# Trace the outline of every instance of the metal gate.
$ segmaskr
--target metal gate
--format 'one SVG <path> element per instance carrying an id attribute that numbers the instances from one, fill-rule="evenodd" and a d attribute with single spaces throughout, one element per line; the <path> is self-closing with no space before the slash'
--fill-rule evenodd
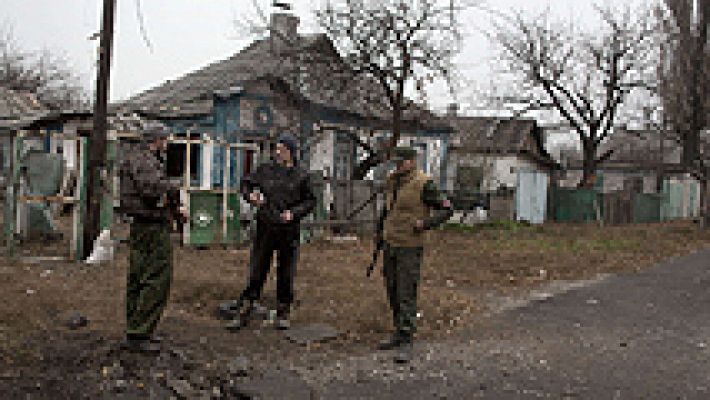
<path id="1" fill-rule="evenodd" d="M 538 224 L 543 223 L 545 219 L 547 198 L 548 176 L 542 172 L 536 171 L 520 170 L 517 175 L 517 184 L 515 197 L 516 211 L 516 220 L 525 220 L 531 223 Z"/>
<path id="2" fill-rule="evenodd" d="M 257 144 L 230 143 L 220 139 L 186 139 L 170 137 L 169 142 L 186 145 L 186 152 L 184 174 L 184 183 L 181 189 L 184 200 L 189 211 L 189 219 L 183 227 L 183 243 L 188 245 L 205 246 L 215 244 L 239 244 L 242 240 L 240 215 L 241 207 L 239 187 L 240 166 L 238 162 L 233 166 L 231 161 L 242 159 L 232 152 L 251 150 L 256 155 L 250 159 L 256 165 L 259 149 Z M 191 173 L 191 144 L 219 146 L 221 157 L 217 157 L 221 164 L 219 169 L 214 172 L 220 175 L 218 182 L 223 187 L 211 189 L 204 189 L 192 186 Z"/>

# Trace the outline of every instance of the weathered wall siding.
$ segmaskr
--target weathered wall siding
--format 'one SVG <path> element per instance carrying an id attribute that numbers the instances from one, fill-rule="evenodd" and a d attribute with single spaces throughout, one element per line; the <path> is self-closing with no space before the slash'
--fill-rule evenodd
<path id="1" fill-rule="evenodd" d="M 286 104 L 285 96 L 281 95 L 276 95 L 272 108 L 274 126 L 277 130 L 277 133 L 288 132 L 299 137 L 300 133 L 300 119 L 298 110 Z"/>
<path id="2" fill-rule="evenodd" d="M 533 162 L 518 156 L 508 155 L 501 156 L 492 154 L 472 153 L 450 153 L 447 165 L 447 190 L 453 190 L 455 185 L 457 168 L 458 165 L 475 166 L 479 166 L 483 167 L 484 173 L 482 189 L 491 191 L 497 189 L 501 186 L 515 187 L 517 183 L 517 171 L 521 169 L 528 169 L 539 170 L 539 167 Z"/>
<path id="3" fill-rule="evenodd" d="M 656 193 L 657 191 L 657 175 L 654 173 L 648 173 L 643 176 L 643 187 L 644 193 Z"/>
<path id="4" fill-rule="evenodd" d="M 459 165 L 468 166 L 479 166 L 486 170 L 492 170 L 492 166 L 493 160 L 490 156 L 486 156 L 481 154 L 461 153 L 449 153 L 449 160 L 447 164 L 447 179 L 446 190 L 454 190 L 455 188 L 457 169 Z M 484 182 L 491 177 L 484 176 Z"/>
<path id="5" fill-rule="evenodd" d="M 487 190 L 494 190 L 501 186 L 514 187 L 517 185 L 517 171 L 521 169 L 531 169 L 535 170 L 539 169 L 535 163 L 524 159 L 518 156 L 503 156 L 495 158 L 492 174 L 488 180 L 484 180 Z"/>
<path id="6" fill-rule="evenodd" d="M 321 134 L 320 132 L 313 132 L 321 138 L 314 144 L 312 144 L 310 151 L 310 170 L 315 171 L 323 171 L 325 176 L 331 176 L 333 169 L 333 157 L 334 135 L 332 131 L 325 131 Z"/>
<path id="7" fill-rule="evenodd" d="M 334 132 L 330 130 L 314 130 L 313 134 L 319 137 L 318 141 L 312 144 L 310 150 L 310 170 L 315 171 L 322 171 L 325 177 L 332 176 L 333 166 Z M 323 199 L 326 210 L 330 212 L 332 201 L 333 203 L 333 192 L 330 184 L 326 184 L 324 190 Z"/>
<path id="8" fill-rule="evenodd" d="M 201 146 L 202 150 L 201 160 L 210 160 L 210 162 L 201 162 L 201 168 L 202 169 L 200 186 L 203 189 L 210 189 L 212 186 L 212 163 L 214 150 L 213 145 L 208 143 Z"/>
<path id="9" fill-rule="evenodd" d="M 77 165 L 77 141 L 68 139 L 63 141 L 63 157 L 66 163 L 67 170 L 75 170 Z"/>
<path id="10" fill-rule="evenodd" d="M 559 187 L 565 187 L 569 188 L 576 187 L 581 180 L 582 176 L 582 170 L 569 170 L 565 172 L 565 177 L 559 180 Z"/>
<path id="11" fill-rule="evenodd" d="M 635 177 L 643 177 L 643 193 L 656 193 L 656 174 L 653 172 L 639 172 L 609 171 L 601 171 L 603 177 L 602 192 L 607 193 L 623 189 L 624 182 Z M 560 180 L 559 185 L 562 187 L 576 187 L 581 180 L 582 174 L 582 170 L 571 170 L 566 172 L 565 178 Z"/>
<path id="12" fill-rule="evenodd" d="M 260 100 L 251 98 L 243 98 L 240 104 L 240 128 L 248 130 L 263 130 L 264 128 L 257 125 L 255 121 L 255 112 L 258 107 L 266 106 L 271 110 L 272 120 L 271 130 L 275 129 L 275 133 L 282 131 L 287 131 L 293 134 L 298 134 L 299 130 L 299 121 L 297 117 L 297 111 L 292 108 L 288 108 L 280 101 L 273 102 Z"/>
<path id="13" fill-rule="evenodd" d="M 625 177 L 622 172 L 610 171 L 603 171 L 603 185 L 602 192 L 607 193 L 622 190 L 623 188 Z"/>

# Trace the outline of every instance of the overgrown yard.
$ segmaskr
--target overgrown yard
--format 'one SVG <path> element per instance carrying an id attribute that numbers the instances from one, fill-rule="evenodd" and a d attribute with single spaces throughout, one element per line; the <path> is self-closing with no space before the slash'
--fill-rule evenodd
<path id="1" fill-rule="evenodd" d="M 575 280 L 592 278 L 601 273 L 630 273 L 652 265 L 666 258 L 710 246 L 710 232 L 701 232 L 690 222 L 669 223 L 599 228 L 594 225 L 560 225 L 528 226 L 504 224 L 471 228 L 452 226 L 431 233 L 423 267 L 419 301 L 421 313 L 418 340 L 441 340 L 480 321 L 480 311 L 486 308 L 486 294 L 527 290 L 550 280 Z M 391 317 L 387 305 L 379 266 L 371 279 L 365 278 L 365 268 L 372 254 L 371 240 L 339 243 L 321 241 L 303 245 L 297 276 L 297 304 L 293 313 L 293 327 L 314 322 L 327 323 L 344 333 L 340 338 L 306 350 L 285 340 L 281 333 L 261 327 L 260 320 L 240 333 L 228 333 L 215 318 L 215 308 L 222 301 L 236 297 L 243 287 L 246 277 L 248 250 L 199 250 L 175 247 L 175 271 L 170 305 L 158 331 L 166 337 L 165 347 L 186 350 L 213 370 L 220 360 L 245 355 L 254 363 L 298 363 L 304 353 L 336 356 L 369 351 L 391 328 Z M 0 307 L 0 370 L 10 378 L 45 370 L 49 358 L 55 364 L 67 363 L 76 355 L 75 340 L 94 341 L 97 354 L 84 354 L 83 363 L 97 373 L 106 362 L 107 352 L 121 337 L 124 324 L 124 296 L 126 265 L 126 248 L 120 248 L 115 262 L 98 266 L 53 263 L 25 264 L 2 259 L 0 269 L 0 292 L 4 294 Z M 88 327 L 69 332 L 64 324 L 70 310 L 77 310 L 89 319 Z M 272 274 L 265 290 L 265 304 L 274 307 L 275 281 Z"/>

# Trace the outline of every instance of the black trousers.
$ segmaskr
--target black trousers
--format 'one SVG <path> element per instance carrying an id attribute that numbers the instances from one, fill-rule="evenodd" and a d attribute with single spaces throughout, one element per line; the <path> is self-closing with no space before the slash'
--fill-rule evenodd
<path id="1" fill-rule="evenodd" d="M 291 305 L 294 300 L 294 282 L 300 238 L 300 229 L 296 227 L 287 229 L 281 229 L 257 221 L 255 236 L 252 245 L 249 266 L 249 274 L 247 286 L 241 297 L 248 300 L 258 300 L 261 296 L 272 261 L 274 251 L 278 253 L 277 264 L 277 299 L 280 304 Z"/>

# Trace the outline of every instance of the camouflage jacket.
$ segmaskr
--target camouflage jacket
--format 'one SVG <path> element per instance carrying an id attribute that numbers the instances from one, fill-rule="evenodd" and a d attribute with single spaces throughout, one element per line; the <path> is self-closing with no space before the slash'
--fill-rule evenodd
<path id="1" fill-rule="evenodd" d="M 127 142 L 121 144 L 119 156 L 120 198 L 120 205 L 119 212 L 127 216 L 143 220 L 166 221 L 170 214 L 167 197 L 169 195 L 177 195 L 178 188 L 168 181 L 165 170 L 164 165 L 154 152 L 149 149 L 147 143 L 133 143 Z"/>

